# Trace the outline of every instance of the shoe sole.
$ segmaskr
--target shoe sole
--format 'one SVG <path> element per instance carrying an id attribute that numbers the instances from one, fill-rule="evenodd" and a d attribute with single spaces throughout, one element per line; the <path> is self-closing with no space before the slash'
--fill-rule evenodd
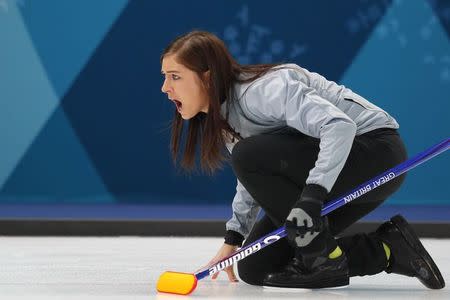
<path id="1" fill-rule="evenodd" d="M 413 248 L 426 264 L 434 277 L 436 278 L 439 284 L 437 287 L 429 287 L 435 289 L 441 289 L 445 286 L 445 282 L 437 266 L 418 238 L 409 224 L 401 215 L 397 215 L 391 218 L 391 222 L 396 226 L 409 245 Z"/>
<path id="2" fill-rule="evenodd" d="M 346 276 L 345 277 L 341 277 L 331 278 L 327 280 L 321 280 L 319 284 L 316 280 L 316 282 L 304 283 L 301 285 L 296 285 L 278 286 L 274 286 L 267 284 L 263 284 L 263 288 L 274 289 L 312 289 L 333 288 L 337 288 L 344 287 L 348 285 L 349 285 L 349 278 L 350 277 Z"/>
<path id="3" fill-rule="evenodd" d="M 262 285 L 263 289 L 269 291 L 280 291 L 299 292 L 305 292 L 310 291 L 315 289 L 313 288 L 296 288 L 290 287 L 292 288 L 282 287 L 278 287 L 274 286 Z M 336 290 L 343 289 L 347 288 L 348 284 L 347 285 L 328 287 L 324 287 L 320 289 L 331 290 Z"/>

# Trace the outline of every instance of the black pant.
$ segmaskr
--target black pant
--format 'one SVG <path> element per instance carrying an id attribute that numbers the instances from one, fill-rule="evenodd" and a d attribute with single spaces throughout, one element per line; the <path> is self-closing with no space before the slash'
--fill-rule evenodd
<path id="1" fill-rule="evenodd" d="M 292 207 L 300 195 L 310 171 L 314 166 L 319 150 L 319 140 L 292 130 L 282 134 L 264 134 L 243 139 L 236 144 L 232 152 L 232 167 L 237 177 L 247 190 L 263 209 L 266 214 L 254 226 L 244 244 L 246 245 L 281 226 L 287 217 Z M 337 180 L 329 194 L 329 200 L 333 200 L 364 182 L 407 159 L 406 149 L 397 131 L 392 129 L 378 129 L 355 137 L 349 156 Z M 367 234 L 363 233 L 352 236 L 337 238 L 338 244 L 346 254 L 349 262 L 350 276 L 375 274 L 384 270 L 387 264 L 386 256 L 381 242 L 374 233 Z M 399 188 L 404 179 L 404 174 L 394 179 L 328 214 L 330 231 L 335 236 L 377 207 Z M 294 256 L 294 249 L 288 245 L 287 240 L 283 239 L 237 263 L 240 279 L 250 284 L 261 285 L 265 274 L 280 271 Z"/>

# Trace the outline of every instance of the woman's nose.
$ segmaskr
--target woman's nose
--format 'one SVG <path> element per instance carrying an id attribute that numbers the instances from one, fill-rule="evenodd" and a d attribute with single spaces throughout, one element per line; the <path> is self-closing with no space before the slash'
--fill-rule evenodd
<path id="1" fill-rule="evenodd" d="M 161 90 L 163 93 L 167 93 L 169 89 L 167 82 L 167 80 L 164 80 L 163 84 L 161 88 Z"/>

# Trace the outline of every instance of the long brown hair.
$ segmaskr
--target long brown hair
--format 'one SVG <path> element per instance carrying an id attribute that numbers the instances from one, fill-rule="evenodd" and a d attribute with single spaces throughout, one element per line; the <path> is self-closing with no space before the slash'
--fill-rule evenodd
<path id="1" fill-rule="evenodd" d="M 230 127 L 227 121 L 229 103 L 233 100 L 233 84 L 250 82 L 260 77 L 278 64 L 239 65 L 230 54 L 222 40 L 213 34 L 205 31 L 193 31 L 178 37 L 170 43 L 161 55 L 161 63 L 165 56 L 175 55 L 178 62 L 194 72 L 201 78 L 205 71 L 210 71 L 209 82 L 203 82 L 209 99 L 208 113 L 199 112 L 196 116 L 190 119 L 185 144 L 184 154 L 181 163 L 182 168 L 186 171 L 193 171 L 195 167 L 195 155 L 197 144 L 201 145 L 200 159 L 201 169 L 206 173 L 211 174 L 222 167 L 222 162 L 228 158 L 224 154 L 226 140 L 230 137 L 240 139 L 239 135 Z M 176 110 L 172 123 L 171 152 L 174 163 L 176 164 L 181 140 L 183 136 L 183 120 Z M 225 117 L 221 116 L 220 108 L 224 101 L 228 101 Z M 238 78 L 241 73 L 249 74 L 245 79 Z"/>

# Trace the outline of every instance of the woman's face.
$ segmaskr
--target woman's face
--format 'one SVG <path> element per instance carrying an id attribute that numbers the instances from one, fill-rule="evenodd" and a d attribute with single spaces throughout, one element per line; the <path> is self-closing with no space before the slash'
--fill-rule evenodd
<path id="1" fill-rule="evenodd" d="M 209 100 L 204 86 L 201 79 L 197 74 L 184 66 L 184 65 L 177 63 L 174 55 L 164 56 L 162 63 L 162 73 L 165 77 L 164 82 L 161 89 L 163 93 L 167 94 L 169 99 L 173 101 L 177 108 L 183 119 L 187 120 L 195 116 L 200 112 L 208 113 Z"/>

